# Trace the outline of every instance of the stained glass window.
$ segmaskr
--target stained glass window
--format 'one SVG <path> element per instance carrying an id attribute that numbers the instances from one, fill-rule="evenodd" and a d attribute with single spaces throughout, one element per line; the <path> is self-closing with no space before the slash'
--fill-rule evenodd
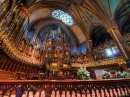
<path id="1" fill-rule="evenodd" d="M 106 50 L 105 48 L 106 55 L 110 57 L 111 56 L 114 54 L 112 53 L 111 49 L 107 48 Z"/>
<path id="2" fill-rule="evenodd" d="M 112 49 L 114 54 L 118 54 L 119 52 L 118 48 L 116 46 L 112 47 Z"/>
<path id="3" fill-rule="evenodd" d="M 71 26 L 73 25 L 73 21 L 72 17 L 68 14 L 60 10 L 54 10 L 52 13 L 52 17 L 56 19 L 60 20 L 66 24 L 66 25 Z"/>
<path id="4" fill-rule="evenodd" d="M 113 46 L 113 47 L 105 49 L 105 52 L 108 57 L 119 56 L 120 56 L 120 52 L 118 48 L 116 47 L 118 46 Z"/>

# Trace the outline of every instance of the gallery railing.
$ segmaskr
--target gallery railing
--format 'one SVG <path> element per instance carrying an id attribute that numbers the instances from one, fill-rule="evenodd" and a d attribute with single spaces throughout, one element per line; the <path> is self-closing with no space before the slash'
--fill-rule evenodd
<path id="1" fill-rule="evenodd" d="M 130 79 L 128 78 L 124 78 L 126 79 L 117 79 L 99 80 L 62 80 L 0 80 L 0 97 L 128 97 L 126 96 L 130 97 Z"/>

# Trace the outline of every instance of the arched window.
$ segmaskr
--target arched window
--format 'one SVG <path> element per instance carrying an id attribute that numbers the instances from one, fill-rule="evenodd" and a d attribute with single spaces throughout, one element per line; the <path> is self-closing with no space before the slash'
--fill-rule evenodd
<path id="1" fill-rule="evenodd" d="M 106 55 L 109 57 L 113 56 L 112 50 L 110 48 L 106 48 L 108 49 L 105 49 Z"/>
<path id="2" fill-rule="evenodd" d="M 72 17 L 68 14 L 60 10 L 54 10 L 52 13 L 52 17 L 56 19 L 60 20 L 66 24 L 66 25 L 71 26 L 73 25 L 73 21 Z"/>

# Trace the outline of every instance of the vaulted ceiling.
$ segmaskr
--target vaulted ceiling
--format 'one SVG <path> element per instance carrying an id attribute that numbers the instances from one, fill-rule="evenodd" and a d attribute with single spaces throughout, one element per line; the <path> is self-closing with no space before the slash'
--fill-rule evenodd
<path id="1" fill-rule="evenodd" d="M 118 25 L 120 30 L 122 34 L 128 33 L 130 29 L 129 27 L 130 27 L 129 23 L 130 23 L 129 19 L 130 15 L 130 1 L 128 0 L 26 0 L 26 2 L 23 0 L 23 2 L 25 6 L 29 11 L 31 15 L 29 18 L 29 28 L 35 28 L 35 31 L 37 28 L 33 26 L 36 24 L 44 26 L 52 23 L 59 23 L 63 28 L 67 28 L 68 30 L 69 35 L 75 40 L 77 44 L 82 44 L 91 39 L 93 41 L 98 43 L 104 41 L 105 39 L 102 39 L 102 36 L 106 35 L 105 36 L 106 39 L 112 39 L 111 38 L 109 33 L 107 33 L 107 29 L 115 25 Z M 72 26 L 68 26 L 66 25 L 61 21 L 54 19 L 51 15 L 52 11 L 58 9 L 59 9 L 69 14 L 72 18 L 74 20 L 74 24 Z M 98 25 L 99 28 L 104 28 L 104 30 L 98 30 L 94 31 L 94 30 L 97 25 Z M 41 25 L 41 21 L 45 23 L 43 23 Z M 96 43 L 92 43 L 95 44 L 97 44 Z M 92 39 L 97 39 L 95 40 Z"/>

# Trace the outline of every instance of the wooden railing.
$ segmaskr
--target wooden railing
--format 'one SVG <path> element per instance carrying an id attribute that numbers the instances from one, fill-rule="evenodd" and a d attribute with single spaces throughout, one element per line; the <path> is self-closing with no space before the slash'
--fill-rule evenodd
<path id="1" fill-rule="evenodd" d="M 127 78 L 123 79 L 117 79 L 99 80 L 85 80 L 81 81 L 77 80 L 0 80 L 0 97 L 130 97 L 130 80 L 129 78 L 125 79 Z"/>

